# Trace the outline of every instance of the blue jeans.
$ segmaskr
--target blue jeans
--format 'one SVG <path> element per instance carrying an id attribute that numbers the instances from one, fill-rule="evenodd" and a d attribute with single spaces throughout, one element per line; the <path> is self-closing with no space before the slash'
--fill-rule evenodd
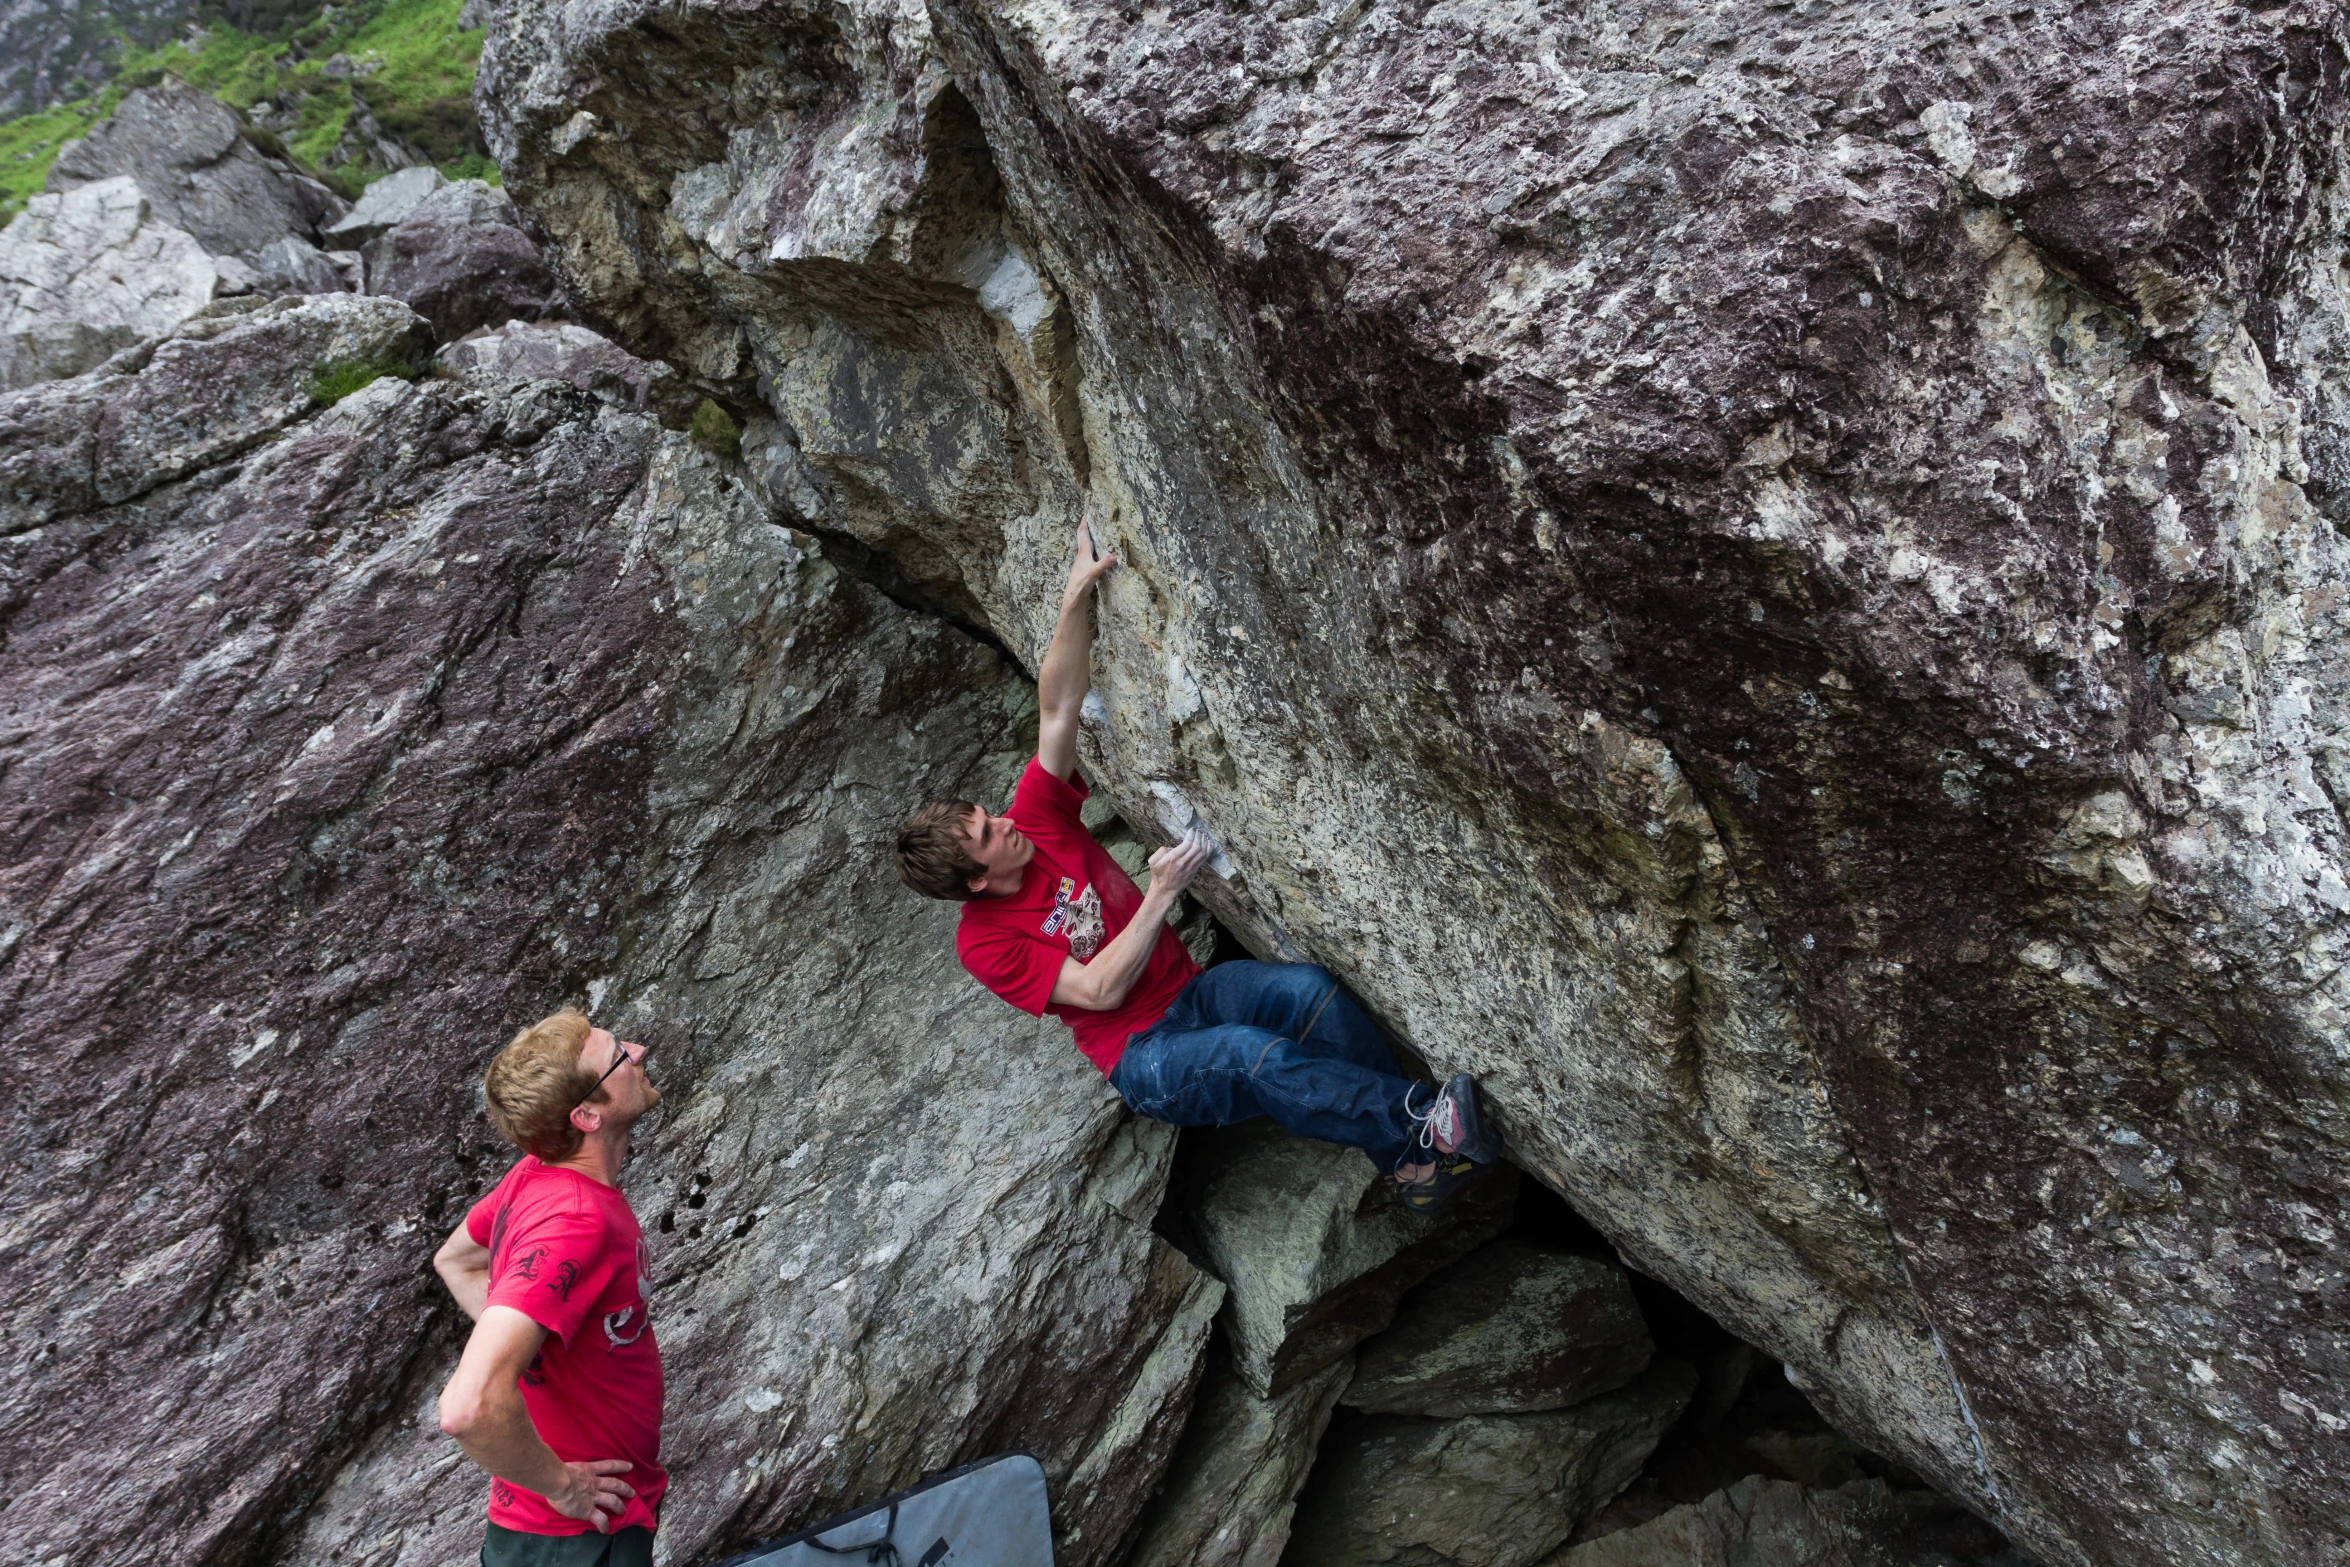
<path id="1" fill-rule="evenodd" d="M 1416 1085 L 1399 1072 L 1392 1054 L 1369 1015 L 1319 966 L 1238 961 L 1205 970 L 1182 990 L 1159 1022 L 1130 1039 L 1109 1080 L 1135 1114 L 1180 1126 L 1227 1125 L 1267 1114 L 1296 1136 L 1362 1148 L 1383 1173 L 1390 1173 L 1411 1145 L 1412 1129 L 1405 1097 Z"/>

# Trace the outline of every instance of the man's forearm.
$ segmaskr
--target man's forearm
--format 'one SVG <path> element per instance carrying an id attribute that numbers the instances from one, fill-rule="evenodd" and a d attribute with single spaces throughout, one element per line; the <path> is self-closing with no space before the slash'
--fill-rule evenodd
<path id="1" fill-rule="evenodd" d="M 1155 893 L 1147 893 L 1132 922 L 1083 966 L 1089 994 L 1083 1004 L 1091 1010 L 1112 1010 L 1123 1004 L 1147 964 L 1175 899 Z"/>
<path id="2" fill-rule="evenodd" d="M 1053 636 L 1038 674 L 1039 709 L 1043 714 L 1075 713 L 1082 705 L 1090 684 L 1090 654 L 1093 631 L 1089 591 L 1065 596 Z"/>
<path id="3" fill-rule="evenodd" d="M 566 1478 L 564 1464 L 538 1434 L 518 1390 L 510 1386 L 485 1389 L 478 1418 L 451 1433 L 471 1460 L 491 1474 L 546 1498 L 562 1488 Z"/>

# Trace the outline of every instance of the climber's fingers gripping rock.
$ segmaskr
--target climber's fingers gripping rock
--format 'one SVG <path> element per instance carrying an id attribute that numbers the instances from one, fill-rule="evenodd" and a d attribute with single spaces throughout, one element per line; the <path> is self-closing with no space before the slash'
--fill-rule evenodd
<path id="1" fill-rule="evenodd" d="M 1119 562 L 1115 553 L 1100 553 L 1091 529 L 1091 504 L 1089 500 L 1076 532 L 1076 551 L 1064 593 L 1064 606 L 1079 597 Z"/>
<path id="2" fill-rule="evenodd" d="M 1163 889 L 1170 894 L 1183 892 L 1216 851 L 1216 844 L 1208 834 L 1195 827 L 1187 832 L 1176 844 L 1154 851 L 1149 862 L 1153 891 Z"/>

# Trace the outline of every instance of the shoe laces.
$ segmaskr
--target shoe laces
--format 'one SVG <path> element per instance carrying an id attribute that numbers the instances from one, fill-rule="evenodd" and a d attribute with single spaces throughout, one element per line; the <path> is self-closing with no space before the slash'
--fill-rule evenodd
<path id="1" fill-rule="evenodd" d="M 1443 1089 L 1433 1090 L 1434 1096 L 1426 1111 L 1415 1111 L 1412 1107 L 1413 1095 L 1421 1085 L 1414 1084 L 1407 1087 L 1404 1109 L 1414 1128 L 1413 1138 L 1416 1146 L 1441 1153 L 1445 1151 L 1438 1144 L 1438 1118 L 1449 1106 L 1449 1101 Z"/>

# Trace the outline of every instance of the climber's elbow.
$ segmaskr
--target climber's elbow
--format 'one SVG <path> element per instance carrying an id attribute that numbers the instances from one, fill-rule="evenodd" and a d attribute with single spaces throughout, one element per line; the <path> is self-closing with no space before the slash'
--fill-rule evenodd
<path id="1" fill-rule="evenodd" d="M 1116 994 L 1111 996 L 1103 982 L 1105 977 L 1103 970 L 1066 957 L 1050 998 L 1050 1005 L 1093 1011 L 1112 1010 L 1124 1000 L 1124 986 Z"/>
<path id="2" fill-rule="evenodd" d="M 478 1432 L 483 1426 L 486 1414 L 485 1401 L 478 1390 L 461 1390 L 453 1382 L 441 1395 L 438 1406 L 439 1426 L 444 1434 L 461 1442 Z"/>

